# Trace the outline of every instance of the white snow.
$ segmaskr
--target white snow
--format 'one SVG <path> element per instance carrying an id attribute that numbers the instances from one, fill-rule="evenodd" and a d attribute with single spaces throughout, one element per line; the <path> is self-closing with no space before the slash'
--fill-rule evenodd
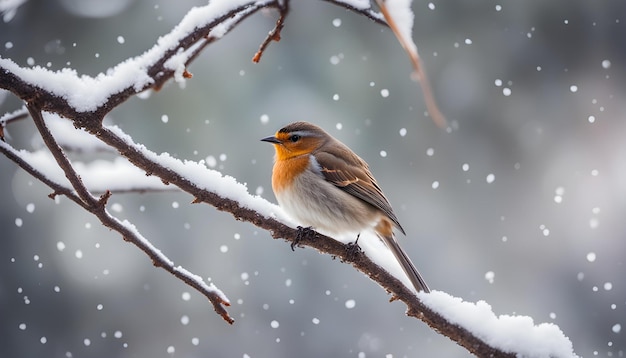
<path id="1" fill-rule="evenodd" d="M 413 53 L 417 53 L 417 47 L 412 37 L 412 31 L 414 20 L 414 15 L 411 9 L 412 0 L 384 0 L 384 3 L 390 15 L 396 24 L 399 34 L 404 42 L 405 45 L 408 46 L 407 51 Z"/>
<path id="2" fill-rule="evenodd" d="M 17 11 L 17 8 L 26 2 L 28 0 L 2 0 L 0 3 L 0 12 L 3 16 L 3 21 L 6 23 L 10 22 L 14 17 Z"/>
<path id="3" fill-rule="evenodd" d="M 95 77 L 85 75 L 79 76 L 75 70 L 67 68 L 57 71 L 52 71 L 40 66 L 29 68 L 22 68 L 10 59 L 0 58 L 0 67 L 13 73 L 24 81 L 32 85 L 43 88 L 64 99 L 75 109 L 80 112 L 93 111 L 103 104 L 112 95 L 118 93 L 127 88 L 132 87 L 138 92 L 153 81 L 146 73 L 148 63 L 146 56 L 127 60 L 110 69 L 106 74 L 101 73 Z"/>
<path id="4" fill-rule="evenodd" d="M 343 3 L 352 7 L 356 9 L 363 10 L 368 9 L 372 6 L 370 6 L 370 1 L 368 0 L 339 0 L 337 2 L 339 3 Z"/>
<path id="5" fill-rule="evenodd" d="M 218 295 L 223 302 L 230 304 L 230 301 L 223 292 L 219 289 L 211 282 L 207 284 L 201 277 L 190 272 L 183 267 L 177 266 L 173 269 L 180 274 L 196 282 L 202 286 L 205 291 L 213 292 Z"/>
<path id="6" fill-rule="evenodd" d="M 356 305 L 356 301 L 353 299 L 349 299 L 345 301 L 345 307 L 348 309 L 353 309 Z"/>
<path id="7" fill-rule="evenodd" d="M 466 329 L 493 347 L 515 354 L 519 357 L 538 358 L 571 358 L 578 357 L 573 351 L 572 343 L 564 334 L 557 325 L 550 323 L 542 323 L 535 325 L 531 317 L 519 315 L 501 315 L 497 316 L 493 313 L 490 305 L 484 301 L 479 301 L 475 303 L 464 301 L 440 291 L 433 291 L 429 294 L 421 293 L 417 294 L 421 301 L 429 307 L 440 314 L 449 321 Z"/>

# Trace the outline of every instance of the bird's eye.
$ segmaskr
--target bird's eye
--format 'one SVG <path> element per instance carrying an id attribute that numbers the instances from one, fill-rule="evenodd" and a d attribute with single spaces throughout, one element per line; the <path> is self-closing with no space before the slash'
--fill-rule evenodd
<path id="1" fill-rule="evenodd" d="M 295 143 L 296 142 L 301 138 L 300 135 L 294 134 L 295 135 L 291 135 L 289 138 L 290 141 Z"/>

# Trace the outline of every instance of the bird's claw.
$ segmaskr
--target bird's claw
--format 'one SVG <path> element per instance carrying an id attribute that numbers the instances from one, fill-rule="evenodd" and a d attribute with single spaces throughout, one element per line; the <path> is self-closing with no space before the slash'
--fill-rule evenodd
<path id="1" fill-rule="evenodd" d="M 360 234 L 358 234 L 356 239 L 354 243 L 351 242 L 345 245 L 347 246 L 346 250 L 346 256 L 347 260 L 351 261 L 355 259 L 358 254 L 362 253 L 362 249 L 361 248 L 358 244 L 358 240 L 360 236 Z"/>
<path id="2" fill-rule="evenodd" d="M 316 235 L 315 231 L 310 226 L 308 227 L 297 226 L 297 231 L 296 236 L 293 241 L 292 240 L 291 247 L 292 251 L 295 251 L 295 247 L 299 245 L 301 241 L 309 239 L 313 239 L 317 236 Z"/>

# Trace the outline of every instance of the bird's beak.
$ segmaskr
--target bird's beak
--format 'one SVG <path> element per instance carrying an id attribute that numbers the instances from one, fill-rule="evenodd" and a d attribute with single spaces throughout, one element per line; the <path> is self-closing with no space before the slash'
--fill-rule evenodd
<path id="1" fill-rule="evenodd" d="M 277 144 L 280 144 L 281 142 L 281 141 L 277 139 L 277 138 L 273 136 L 268 136 L 270 137 L 262 138 L 261 141 Z"/>

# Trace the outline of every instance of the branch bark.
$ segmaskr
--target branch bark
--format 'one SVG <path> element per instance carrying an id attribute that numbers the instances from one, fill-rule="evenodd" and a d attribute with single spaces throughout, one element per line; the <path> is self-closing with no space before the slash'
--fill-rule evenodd
<path id="1" fill-rule="evenodd" d="M 159 177 L 163 181 L 176 186 L 194 197 L 194 202 L 205 202 L 219 210 L 231 213 L 237 220 L 246 221 L 271 233 L 273 238 L 294 242 L 298 232 L 275 219 L 262 214 L 218 193 L 205 190 L 181 173 L 164 166 L 151 155 L 124 137 L 117 131 L 103 125 L 102 120 L 107 113 L 137 93 L 150 88 L 157 90 L 167 81 L 175 76 L 175 70 L 166 66 L 167 62 L 182 51 L 190 51 L 184 65 L 189 64 L 206 46 L 221 37 L 210 35 L 217 26 L 225 26 L 225 34 L 243 20 L 260 9 L 269 8 L 279 8 L 279 19 L 274 29 L 260 47 L 259 53 L 263 52 L 269 42 L 276 39 L 284 25 L 288 0 L 277 1 L 257 1 L 231 9 L 216 19 L 180 38 L 176 46 L 166 51 L 145 71 L 152 81 L 140 88 L 129 86 L 116 93 L 112 93 L 106 101 L 94 110 L 87 112 L 77 110 L 66 99 L 51 91 L 33 84 L 22 78 L 5 63 L 0 62 L 0 88 L 8 90 L 27 103 L 28 110 L 46 144 L 73 187 L 72 191 L 46 178 L 45 174 L 30 166 L 6 143 L 0 143 L 0 151 L 10 160 L 52 188 L 55 195 L 64 195 L 97 217 L 106 226 L 118 232 L 126 240 L 131 242 L 147 254 L 155 266 L 161 267 L 203 294 L 211 301 L 216 311 L 231 324 L 232 319 L 223 307 L 229 305 L 228 300 L 216 290 L 204 284 L 202 280 L 181 267 L 177 267 L 154 247 L 130 224 L 121 222 L 106 211 L 106 202 L 111 194 L 107 192 L 98 198 L 89 192 L 48 129 L 42 115 L 42 111 L 53 112 L 65 117 L 72 121 L 76 127 L 84 129 L 106 143 L 148 174 Z M 424 305 L 412 291 L 362 253 L 355 254 L 349 247 L 329 237 L 319 234 L 299 240 L 299 245 L 308 246 L 346 262 L 365 274 L 391 294 L 391 300 L 399 300 L 406 304 L 408 315 L 422 320 L 435 330 L 447 336 L 479 357 L 513 357 L 514 355 L 494 348 L 465 329 L 448 322 L 441 316 Z M 340 1 L 324 0 L 359 13 L 378 23 L 385 24 L 381 15 L 369 9 L 362 10 L 354 8 L 348 3 Z"/>

